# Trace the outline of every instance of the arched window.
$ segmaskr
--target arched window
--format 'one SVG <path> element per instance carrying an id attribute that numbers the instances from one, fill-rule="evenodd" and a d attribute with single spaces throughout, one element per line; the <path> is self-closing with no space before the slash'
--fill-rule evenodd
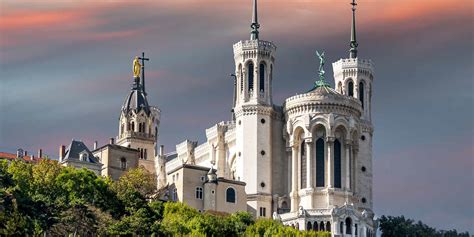
<path id="1" fill-rule="evenodd" d="M 316 187 L 324 187 L 325 183 L 324 176 L 325 178 L 324 163 L 324 153 L 325 155 L 324 148 L 325 146 L 323 138 L 319 138 L 316 142 Z"/>
<path id="2" fill-rule="evenodd" d="M 127 162 L 125 158 L 123 156 L 120 161 L 121 162 L 120 165 L 121 169 L 124 170 L 127 168 Z"/>
<path id="3" fill-rule="evenodd" d="M 135 124 L 133 121 L 131 124 L 131 130 L 134 131 L 135 131 Z"/>
<path id="4" fill-rule="evenodd" d="M 349 81 L 348 86 L 348 95 L 352 97 L 354 96 L 354 83 L 351 81 Z"/>
<path id="5" fill-rule="evenodd" d="M 301 176 L 301 188 L 306 188 L 306 183 L 307 176 L 306 172 L 307 170 L 307 166 L 305 150 L 305 141 L 303 141 L 300 146 L 301 162 L 301 168 L 300 172 Z"/>
<path id="6" fill-rule="evenodd" d="M 312 228 L 311 222 L 308 221 L 307 224 L 306 230 L 311 230 Z"/>
<path id="7" fill-rule="evenodd" d="M 331 232 L 331 223 L 328 221 L 327 220 L 326 227 L 326 231 Z"/>
<path id="8" fill-rule="evenodd" d="M 319 225 L 320 231 L 325 231 L 324 223 L 322 220 Z"/>
<path id="9" fill-rule="evenodd" d="M 196 191 L 195 196 L 196 194 L 196 199 L 202 200 L 203 198 L 203 188 L 201 187 L 196 187 Z"/>
<path id="10" fill-rule="evenodd" d="M 313 225 L 313 230 L 318 231 L 319 229 L 318 228 L 318 224 L 316 220 Z"/>
<path id="11" fill-rule="evenodd" d="M 253 90 L 254 80 L 254 66 L 252 62 L 251 61 L 248 65 L 248 89 L 249 91 Z"/>
<path id="12" fill-rule="evenodd" d="M 261 63 L 260 65 L 259 72 L 260 76 L 259 80 L 260 82 L 259 89 L 262 93 L 265 89 L 265 64 Z"/>
<path id="13" fill-rule="evenodd" d="M 365 83 L 361 82 L 359 84 L 359 100 L 360 100 L 362 104 L 362 108 L 364 108 L 364 84 Z"/>
<path id="14" fill-rule="evenodd" d="M 334 143 L 334 187 L 337 188 L 341 188 L 342 184 L 341 179 L 341 144 L 339 140 L 337 138 Z"/>
<path id="15" fill-rule="evenodd" d="M 226 202 L 233 203 L 235 203 L 235 198 L 236 200 L 235 190 L 232 188 L 228 188 L 226 191 Z"/>
<path id="16" fill-rule="evenodd" d="M 346 234 L 352 234 L 352 222 L 351 218 L 347 217 L 345 221 L 346 227 Z"/>

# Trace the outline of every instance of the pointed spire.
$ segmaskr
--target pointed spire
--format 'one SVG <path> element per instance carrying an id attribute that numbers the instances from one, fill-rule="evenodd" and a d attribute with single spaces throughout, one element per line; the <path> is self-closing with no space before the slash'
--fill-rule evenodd
<path id="1" fill-rule="evenodd" d="M 356 21 L 355 17 L 356 5 L 357 5 L 356 0 L 352 0 L 352 3 L 350 3 L 352 6 L 352 22 L 351 31 L 350 54 L 350 58 L 357 58 L 357 49 L 358 45 L 356 37 Z"/>
<path id="2" fill-rule="evenodd" d="M 257 4 L 257 0 L 253 0 L 253 10 L 251 28 L 251 35 L 250 39 L 253 40 L 258 40 L 259 38 L 259 33 L 258 28 L 259 30 L 260 26 L 258 22 L 258 13 Z"/>

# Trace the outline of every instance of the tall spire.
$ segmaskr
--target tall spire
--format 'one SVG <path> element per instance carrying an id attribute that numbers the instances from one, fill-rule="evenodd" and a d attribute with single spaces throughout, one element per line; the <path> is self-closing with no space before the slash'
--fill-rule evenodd
<path id="1" fill-rule="evenodd" d="M 259 33 L 258 28 L 259 30 L 260 26 L 258 22 L 258 13 L 257 4 L 257 0 L 253 0 L 253 11 L 251 27 L 251 35 L 250 39 L 253 40 L 258 40 L 259 38 Z"/>
<path id="2" fill-rule="evenodd" d="M 358 45 L 356 37 L 356 21 L 355 17 L 356 5 L 357 5 L 356 0 L 352 0 L 352 3 L 350 3 L 352 6 L 352 24 L 351 31 L 350 54 L 350 58 L 357 58 L 357 49 Z"/>

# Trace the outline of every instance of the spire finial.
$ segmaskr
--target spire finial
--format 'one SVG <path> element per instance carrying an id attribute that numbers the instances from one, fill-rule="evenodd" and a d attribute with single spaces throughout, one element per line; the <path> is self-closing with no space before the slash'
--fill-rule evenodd
<path id="1" fill-rule="evenodd" d="M 356 5 L 357 5 L 356 0 L 352 0 L 352 3 L 350 3 L 352 6 L 352 24 L 351 31 L 350 54 L 350 58 L 357 58 L 357 49 L 358 45 L 356 37 L 356 21 L 355 17 Z"/>
<path id="2" fill-rule="evenodd" d="M 259 38 L 259 33 L 258 28 L 259 30 L 260 26 L 258 22 L 258 15 L 257 0 L 253 0 L 253 10 L 251 28 L 251 35 L 250 39 L 253 40 L 258 40 Z"/>

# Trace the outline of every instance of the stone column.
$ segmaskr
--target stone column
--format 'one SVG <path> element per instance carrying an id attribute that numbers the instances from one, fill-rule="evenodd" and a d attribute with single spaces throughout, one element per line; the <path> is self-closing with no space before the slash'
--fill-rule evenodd
<path id="1" fill-rule="evenodd" d="M 217 172 L 217 176 L 220 177 L 227 177 L 225 176 L 226 166 L 226 160 L 225 145 L 223 141 L 219 141 L 216 148 L 217 152 L 217 166 L 216 164 Z"/>
<path id="2" fill-rule="evenodd" d="M 307 182 L 306 187 L 309 188 L 314 188 L 314 182 L 312 169 L 314 161 L 312 150 L 313 143 L 311 138 L 307 138 L 306 140 L 305 138 L 306 150 L 306 156 L 307 168 L 306 172 L 307 176 Z"/>
<path id="3" fill-rule="evenodd" d="M 291 212 L 297 211 L 298 209 L 298 205 L 297 201 L 298 197 L 297 195 L 298 191 L 298 145 L 296 144 L 292 144 L 292 180 L 291 207 Z"/>
<path id="4" fill-rule="evenodd" d="M 351 152 L 351 142 L 350 140 L 346 140 L 345 146 L 346 150 L 345 152 L 346 172 L 346 176 L 345 180 L 346 182 L 345 187 L 346 185 L 346 190 L 352 190 L 351 182 L 352 182 L 351 170 L 353 166 Z"/>
<path id="5" fill-rule="evenodd" d="M 346 232 L 346 224 L 344 220 L 343 222 L 343 233 L 340 233 L 344 236 Z"/>
<path id="6" fill-rule="evenodd" d="M 352 232 L 351 230 L 351 236 L 354 237 L 355 235 L 355 224 L 352 224 L 351 228 Z"/>
<path id="7" fill-rule="evenodd" d="M 334 137 L 327 137 L 326 141 L 327 143 L 328 152 L 327 157 L 328 162 L 326 163 L 328 164 L 327 169 L 327 186 L 328 188 L 332 188 L 333 186 L 333 173 L 334 167 L 333 169 L 334 164 L 333 160 L 334 146 Z"/>

